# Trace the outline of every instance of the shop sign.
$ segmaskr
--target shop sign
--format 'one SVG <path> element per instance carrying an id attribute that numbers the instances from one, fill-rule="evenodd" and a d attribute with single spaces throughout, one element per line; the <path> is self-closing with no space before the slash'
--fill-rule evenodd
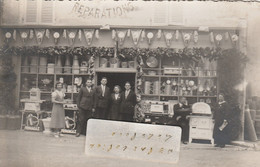
<path id="1" fill-rule="evenodd" d="M 155 125 L 139 123 L 133 123 L 117 121 L 109 121 L 105 120 L 89 119 L 87 127 L 87 133 L 85 145 L 85 153 L 87 156 L 110 157 L 110 158 L 135 159 L 149 162 L 172 163 L 177 163 L 179 159 L 180 146 L 181 134 L 181 128 L 176 126 Z"/>

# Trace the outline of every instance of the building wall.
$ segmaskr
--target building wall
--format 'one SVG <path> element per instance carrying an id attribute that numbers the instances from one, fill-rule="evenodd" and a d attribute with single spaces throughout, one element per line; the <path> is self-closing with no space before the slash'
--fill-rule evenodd
<path id="1" fill-rule="evenodd" d="M 183 25 L 178 26 L 176 25 L 157 27 L 151 30 L 155 32 L 160 28 L 179 29 L 177 28 L 190 30 L 189 28 L 208 27 L 211 29 L 225 30 L 236 29 L 240 30 L 240 40 L 241 38 L 240 47 L 241 51 L 246 52 L 250 59 L 250 62 L 246 71 L 246 81 L 252 83 L 253 95 L 257 95 L 260 96 L 260 87 L 258 86 L 260 83 L 260 67 L 259 69 L 260 61 L 260 41 L 259 37 L 260 31 L 260 4 L 252 2 L 247 3 L 243 2 L 172 2 L 173 4 L 178 4 L 181 9 L 183 20 Z M 94 39 L 91 46 L 102 46 L 113 47 L 115 42 L 111 38 L 111 31 L 104 31 L 100 31 L 100 40 Z M 209 42 L 208 32 L 200 32 L 199 44 L 195 45 L 191 41 L 190 47 L 196 46 L 203 47 L 215 45 Z M 137 47 L 148 47 L 152 48 L 161 47 L 166 47 L 164 37 L 159 40 L 155 40 L 150 47 L 145 41 L 140 43 Z M 18 38 L 16 42 L 10 44 L 19 46 L 24 45 L 35 45 L 36 41 L 31 41 L 25 44 Z M 174 48 L 183 48 L 183 43 L 181 39 L 178 41 L 173 41 L 171 47 Z M 127 38 L 122 47 L 134 47 L 133 43 L 131 38 Z M 54 45 L 52 37 L 49 40 L 45 39 L 41 47 Z M 14 57 L 15 69 L 18 73 L 19 69 L 18 57 Z M 86 46 L 85 42 L 81 42 L 77 39 L 74 46 Z M 68 41 L 64 39 L 61 39 L 58 45 L 68 45 Z M 232 45 L 223 43 L 221 47 L 228 48 Z M 3 34 L 1 36 L 0 46 L 3 44 Z M 156 3 L 154 2 L 146 2 L 149 3 Z M 173 6 L 172 10 L 174 10 Z M 18 92 L 17 88 L 16 92 Z"/>

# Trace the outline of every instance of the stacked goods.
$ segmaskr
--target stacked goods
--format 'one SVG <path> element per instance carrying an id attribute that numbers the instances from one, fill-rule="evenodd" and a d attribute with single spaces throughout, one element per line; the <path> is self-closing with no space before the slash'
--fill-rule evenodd
<path id="1" fill-rule="evenodd" d="M 40 56 L 39 63 L 40 67 L 39 68 L 39 73 L 46 73 L 46 71 L 47 67 L 46 69 L 47 63 L 47 57 L 45 56 Z"/>
<path id="2" fill-rule="evenodd" d="M 30 69 L 30 73 L 37 73 L 37 57 L 36 56 L 32 56 L 31 59 Z"/>

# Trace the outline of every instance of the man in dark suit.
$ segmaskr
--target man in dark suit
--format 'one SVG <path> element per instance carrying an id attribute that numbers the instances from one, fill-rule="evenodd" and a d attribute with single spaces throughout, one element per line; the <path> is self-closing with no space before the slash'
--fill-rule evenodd
<path id="1" fill-rule="evenodd" d="M 91 79 L 87 79 L 86 82 L 86 87 L 82 87 L 79 92 L 77 99 L 77 104 L 79 111 L 78 118 L 78 122 L 76 132 L 76 137 L 79 137 L 81 133 L 82 134 L 85 134 L 86 132 L 86 127 L 88 119 L 90 119 L 92 115 L 92 111 L 93 113 L 95 111 L 94 106 L 94 91 L 92 88 L 92 81 Z"/>
<path id="2" fill-rule="evenodd" d="M 177 122 L 176 125 L 180 126 L 182 129 L 182 142 L 185 144 L 187 144 L 189 131 L 189 121 L 186 117 L 188 112 L 189 113 L 190 112 L 189 108 L 187 101 L 185 97 L 180 97 L 179 103 L 174 105 L 174 113 L 173 120 Z"/>
<path id="3" fill-rule="evenodd" d="M 131 90 L 131 86 L 129 82 L 126 82 L 125 85 L 125 91 L 121 93 L 122 100 L 120 110 L 120 117 L 119 115 L 120 120 L 125 121 L 129 121 L 129 122 L 133 121 L 134 112 L 134 108 L 136 104 L 136 94 Z"/>
<path id="4" fill-rule="evenodd" d="M 96 109 L 95 113 L 95 117 L 101 119 L 105 119 L 106 115 L 108 115 L 109 107 L 109 103 L 111 95 L 110 93 L 110 89 L 106 86 L 107 82 L 107 78 L 105 77 L 104 76 L 101 80 L 101 85 L 97 86 L 95 90 L 95 109 Z"/>

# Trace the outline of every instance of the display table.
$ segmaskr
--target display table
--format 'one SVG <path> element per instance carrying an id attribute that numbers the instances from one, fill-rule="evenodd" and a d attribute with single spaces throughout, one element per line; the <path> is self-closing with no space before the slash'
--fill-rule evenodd
<path id="1" fill-rule="evenodd" d="M 46 113 L 46 111 L 40 110 L 40 105 L 46 100 L 35 100 L 25 99 L 21 99 L 20 101 L 23 105 L 23 110 L 19 110 L 22 114 L 21 125 L 21 129 L 36 131 L 40 131 L 40 119 L 42 118 L 42 114 L 45 113 Z M 26 114 L 26 118 L 25 120 L 25 116 Z"/>
<path id="2" fill-rule="evenodd" d="M 76 134 L 76 130 L 77 116 L 78 109 L 75 104 L 74 107 L 73 104 L 64 104 L 65 116 L 65 128 L 60 131 L 63 133 L 72 134 Z M 72 106 L 73 106 L 73 107 L 69 107 Z"/>

